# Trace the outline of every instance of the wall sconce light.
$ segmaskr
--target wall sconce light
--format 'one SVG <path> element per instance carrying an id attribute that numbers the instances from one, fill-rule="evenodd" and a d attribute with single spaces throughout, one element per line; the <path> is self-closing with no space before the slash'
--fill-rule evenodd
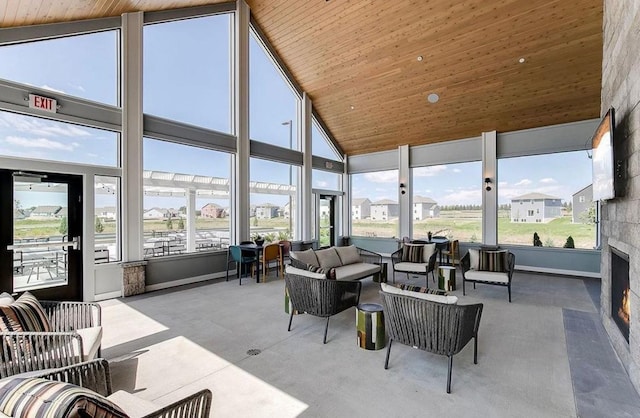
<path id="1" fill-rule="evenodd" d="M 406 192 L 405 184 L 404 183 L 400 183 L 399 185 L 401 193 L 402 194 L 404 195 Z"/>
<path id="2" fill-rule="evenodd" d="M 491 191 L 491 182 L 492 184 L 491 178 L 487 177 L 484 179 L 485 185 L 485 190 L 487 191 Z"/>

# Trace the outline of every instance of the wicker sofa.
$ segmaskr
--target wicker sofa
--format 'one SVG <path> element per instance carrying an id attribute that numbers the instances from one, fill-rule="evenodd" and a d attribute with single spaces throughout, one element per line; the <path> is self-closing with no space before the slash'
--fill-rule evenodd
<path id="1" fill-rule="evenodd" d="M 102 336 L 101 317 L 101 306 L 95 303 L 86 302 L 38 301 L 27 292 L 15 301 L 11 302 L 11 296 L 5 293 L 0 296 L 0 305 L 9 312 L 13 309 L 25 312 L 23 316 L 30 317 L 43 316 L 42 320 L 48 322 L 47 327 L 49 331 L 36 330 L 0 332 L 0 379 L 20 373 L 61 367 L 87 361 L 99 356 Z M 9 308 L 16 302 L 20 307 Z M 28 306 L 33 306 L 34 310 L 30 311 Z"/>
<path id="2" fill-rule="evenodd" d="M 483 304 L 457 305 L 458 299 L 454 296 L 447 296 L 440 291 L 423 288 L 434 294 L 398 289 L 383 283 L 380 292 L 384 313 L 385 325 L 388 341 L 386 358 L 384 368 L 388 368 L 390 354 L 392 343 L 396 341 L 406 345 L 436 354 L 448 356 L 447 393 L 451 393 L 451 378 L 453 362 L 453 356 L 461 351 L 471 339 L 474 339 L 474 364 L 477 364 L 478 331 L 483 307 Z"/>
<path id="3" fill-rule="evenodd" d="M 201 390 L 173 403 L 162 407 L 123 391 L 112 392 L 109 363 L 103 359 L 96 359 L 91 361 L 34 374 L 28 377 L 14 376 L 0 380 L 0 416 L 16 417 L 39 416 L 46 410 L 47 416 L 80 416 L 162 418 L 202 418 L 209 417 L 212 397 L 211 391 L 207 389 Z"/>
<path id="4" fill-rule="evenodd" d="M 380 273 L 382 268 L 382 255 L 363 249 L 351 245 L 342 247 L 331 247 L 324 249 L 316 250 L 310 249 L 303 251 L 290 251 L 290 257 L 292 266 L 302 270 L 309 270 L 313 272 L 320 269 L 324 272 L 334 269 L 335 277 L 338 280 L 359 280 Z"/>
<path id="5" fill-rule="evenodd" d="M 472 282 L 475 289 L 476 283 L 504 286 L 508 288 L 508 299 L 511 303 L 511 287 L 515 264 L 515 255 L 507 250 L 488 250 L 470 249 L 460 261 L 463 278 L 463 295 L 466 295 L 466 291 L 465 282 Z M 496 262 L 493 260 L 501 260 Z"/>

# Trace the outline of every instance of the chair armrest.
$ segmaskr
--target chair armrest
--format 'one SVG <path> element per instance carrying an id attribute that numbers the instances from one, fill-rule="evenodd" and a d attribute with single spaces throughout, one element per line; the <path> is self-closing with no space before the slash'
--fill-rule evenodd
<path id="1" fill-rule="evenodd" d="M 91 302 L 74 302 L 44 301 L 40 301 L 50 321 L 54 331 L 69 331 L 82 328 L 87 328 L 95 326 L 101 326 L 101 305 Z"/>
<path id="2" fill-rule="evenodd" d="M 430 272 L 434 270 L 435 268 L 436 260 L 437 254 L 438 256 L 438 251 L 434 251 L 434 252 L 430 257 L 428 263 L 427 272 Z"/>
<path id="3" fill-rule="evenodd" d="M 372 251 L 371 251 L 357 247 L 358 251 L 363 262 L 365 262 L 373 264 L 381 264 L 382 262 L 382 256 L 379 254 Z"/>
<path id="4" fill-rule="evenodd" d="M 109 396 L 112 392 L 110 372 L 107 360 L 103 359 L 94 359 L 94 360 L 64 367 L 35 376 L 46 379 L 69 383 L 91 390 L 104 396 Z"/>
<path id="5" fill-rule="evenodd" d="M 173 403 L 155 412 L 144 416 L 143 418 L 209 418 L 212 396 L 211 390 L 204 389 L 183 399 Z"/>
<path id="6" fill-rule="evenodd" d="M 0 333 L 0 379 L 20 373 L 62 367 L 82 362 L 83 345 L 82 338 L 74 331 L 69 332 L 8 332 Z"/>
<path id="7" fill-rule="evenodd" d="M 462 267 L 463 277 L 465 272 L 470 270 L 470 255 L 468 251 L 462 258 L 460 261 L 461 269 Z"/>
<path id="8" fill-rule="evenodd" d="M 391 256 L 392 264 L 394 265 L 397 263 L 401 261 L 402 253 L 402 247 L 391 254 Z"/>
<path id="9" fill-rule="evenodd" d="M 515 254 L 509 252 L 507 256 L 507 271 L 509 279 L 509 282 L 511 282 L 515 266 Z"/>

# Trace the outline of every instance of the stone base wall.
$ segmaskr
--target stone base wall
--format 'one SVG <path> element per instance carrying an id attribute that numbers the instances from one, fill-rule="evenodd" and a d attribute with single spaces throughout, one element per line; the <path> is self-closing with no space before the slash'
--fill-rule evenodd
<path id="1" fill-rule="evenodd" d="M 617 161 L 622 163 L 622 177 L 616 180 L 616 194 L 617 198 L 603 203 L 601 208 L 602 248 L 601 271 L 602 278 L 601 295 L 601 312 L 602 320 L 614 347 L 627 370 L 636 389 L 640 391 L 640 53 L 640 1 L 604 0 L 601 111 L 602 116 L 612 106 L 615 111 L 614 147 Z M 631 308 L 630 335 L 628 344 L 611 318 L 611 246 L 629 255 L 630 268 Z"/>
<path id="2" fill-rule="evenodd" d="M 146 282 L 145 273 L 147 261 L 138 261 L 136 262 L 131 262 L 123 263 L 123 293 L 124 297 L 140 294 L 145 292 Z"/>

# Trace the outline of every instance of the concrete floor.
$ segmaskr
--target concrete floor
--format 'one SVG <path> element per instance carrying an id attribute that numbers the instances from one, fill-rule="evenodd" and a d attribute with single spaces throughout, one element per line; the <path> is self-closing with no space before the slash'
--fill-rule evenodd
<path id="1" fill-rule="evenodd" d="M 325 320 L 309 315 L 294 316 L 291 332 L 287 332 L 288 315 L 284 311 L 284 280 L 271 276 L 266 284 L 244 279 L 241 287 L 237 280 L 188 286 L 103 302 L 103 356 L 110 360 L 114 390 L 122 389 L 162 406 L 204 387 L 213 391 L 212 417 L 335 417 L 350 416 L 561 417 L 577 417 L 563 322 L 563 308 L 592 313 L 598 310 L 582 279 L 516 272 L 513 281 L 513 303 L 508 303 L 506 288 L 486 285 L 471 289 L 463 296 L 459 279 L 459 303 L 485 303 L 480 327 L 478 364 L 474 366 L 472 342 L 454 358 L 451 395 L 446 393 L 447 358 L 397 344 L 393 345 L 388 371 L 383 368 L 386 350 L 368 351 L 356 346 L 355 311 L 351 309 L 331 318 L 327 345 L 322 343 Z M 378 285 L 365 278 L 360 302 L 379 302 Z M 412 278 L 409 282 L 424 284 L 424 278 Z M 398 274 L 396 282 L 407 282 L 406 276 Z M 248 355 L 251 349 L 262 350 L 259 355 Z"/>

